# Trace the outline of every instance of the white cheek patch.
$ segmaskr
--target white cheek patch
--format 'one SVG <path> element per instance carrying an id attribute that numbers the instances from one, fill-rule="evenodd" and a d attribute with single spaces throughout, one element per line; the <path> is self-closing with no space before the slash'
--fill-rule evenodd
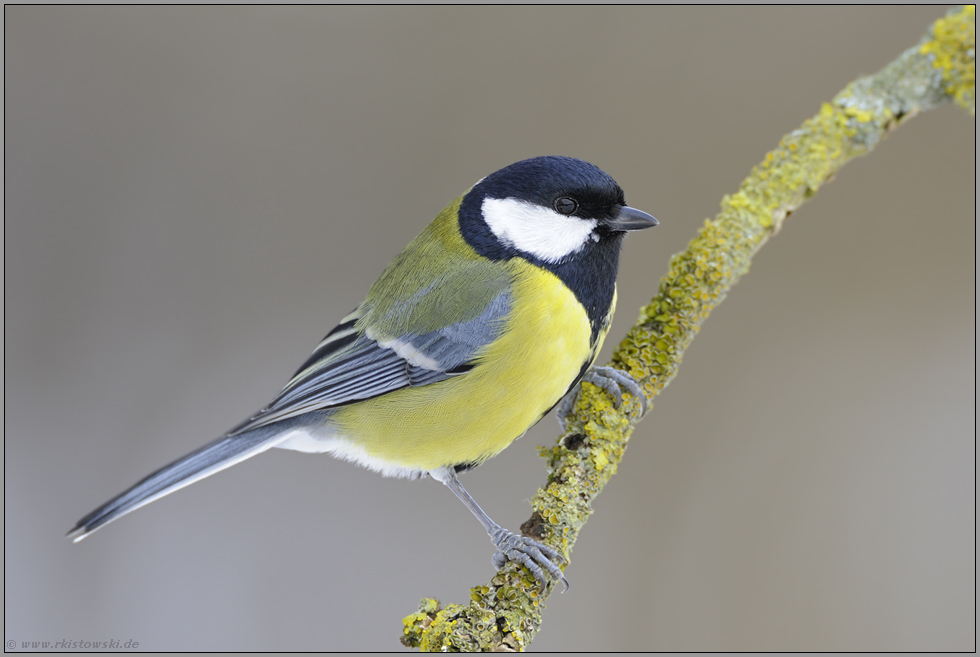
<path id="1" fill-rule="evenodd" d="M 495 236 L 507 245 L 530 254 L 549 263 L 555 263 L 564 257 L 580 250 L 591 236 L 598 221 L 563 215 L 548 208 L 513 198 L 501 199 L 485 198 L 482 207 L 483 218 Z"/>

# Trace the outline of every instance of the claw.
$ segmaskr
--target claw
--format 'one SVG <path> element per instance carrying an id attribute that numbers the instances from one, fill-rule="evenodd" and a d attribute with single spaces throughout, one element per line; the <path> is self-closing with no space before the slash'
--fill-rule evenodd
<path id="1" fill-rule="evenodd" d="M 564 587 L 563 592 L 568 590 L 570 584 L 555 562 L 564 563 L 565 559 L 558 551 L 551 547 L 527 537 L 515 534 L 499 526 L 491 535 L 491 541 L 498 551 L 493 555 L 492 560 L 494 566 L 499 569 L 503 567 L 508 560 L 516 562 L 528 568 L 543 590 L 548 581 L 544 574 L 544 570 L 548 571 L 552 578 L 560 580 Z"/>
<path id="2" fill-rule="evenodd" d="M 588 382 L 605 390 L 613 399 L 616 408 L 620 408 L 624 390 L 641 403 L 638 418 L 644 417 L 647 409 L 647 401 L 640 385 L 632 376 L 620 370 L 610 367 L 593 367 L 582 377 L 582 381 Z M 575 386 L 559 403 L 556 411 L 559 423 L 563 432 L 567 430 L 566 426 L 567 418 L 572 412 L 580 390 L 580 386 Z"/>
<path id="3" fill-rule="evenodd" d="M 618 409 L 622 402 L 623 388 L 640 403 L 640 418 L 646 413 L 646 398 L 639 383 L 629 374 L 620 370 L 610 367 L 596 367 L 587 372 L 582 379 L 602 388 L 613 397 L 615 405 Z"/>

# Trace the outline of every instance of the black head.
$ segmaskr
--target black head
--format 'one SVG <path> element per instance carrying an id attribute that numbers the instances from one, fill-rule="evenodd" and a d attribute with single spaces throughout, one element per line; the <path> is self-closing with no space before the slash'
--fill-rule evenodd
<path id="1" fill-rule="evenodd" d="M 484 256 L 496 259 L 520 256 L 546 266 L 585 256 L 589 245 L 607 241 L 619 242 L 626 231 L 649 227 L 658 224 L 655 218 L 626 206 L 623 191 L 611 177 L 596 166 L 574 158 L 558 156 L 544 156 L 521 161 L 499 170 L 478 182 L 464 197 L 460 210 L 460 228 L 467 241 Z"/>

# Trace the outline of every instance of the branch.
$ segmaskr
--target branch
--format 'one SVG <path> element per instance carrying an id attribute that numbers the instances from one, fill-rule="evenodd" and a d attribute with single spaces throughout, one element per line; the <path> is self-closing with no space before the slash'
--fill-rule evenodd
<path id="1" fill-rule="evenodd" d="M 854 81 L 798 129 L 787 135 L 754 169 L 735 194 L 723 197 L 719 214 L 705 224 L 684 252 L 675 255 L 655 297 L 640 312 L 639 320 L 614 352 L 611 365 L 630 373 L 643 387 L 649 402 L 675 377 L 683 354 L 709 314 L 748 269 L 752 257 L 794 211 L 851 159 L 869 152 L 889 133 L 914 115 L 951 100 L 975 115 L 975 6 L 956 8 L 934 23 L 922 41 L 874 75 Z M 532 500 L 533 516 L 521 526 L 522 533 L 557 547 L 567 557 L 592 510 L 591 504 L 617 469 L 636 421 L 637 400 L 628 399 L 618 410 L 602 390 L 585 383 L 565 435 L 553 446 L 539 449 L 551 469 L 547 484 Z M 470 603 L 441 606 L 437 600 L 423 598 L 418 612 L 405 617 L 402 644 L 424 650 L 505 651 L 526 649 L 540 627 L 543 602 L 555 587 L 553 582 L 543 591 L 524 567 L 508 562 L 488 584 L 471 589 Z"/>

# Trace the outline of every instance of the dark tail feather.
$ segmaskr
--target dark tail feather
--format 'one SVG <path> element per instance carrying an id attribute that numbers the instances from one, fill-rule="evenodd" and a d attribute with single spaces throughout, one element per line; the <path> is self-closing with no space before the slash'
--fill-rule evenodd
<path id="1" fill-rule="evenodd" d="M 271 427 L 264 427 L 250 432 L 220 438 L 158 470 L 79 520 L 67 536 L 76 543 L 106 524 L 146 504 L 272 447 L 284 436 L 282 432 Z"/>

